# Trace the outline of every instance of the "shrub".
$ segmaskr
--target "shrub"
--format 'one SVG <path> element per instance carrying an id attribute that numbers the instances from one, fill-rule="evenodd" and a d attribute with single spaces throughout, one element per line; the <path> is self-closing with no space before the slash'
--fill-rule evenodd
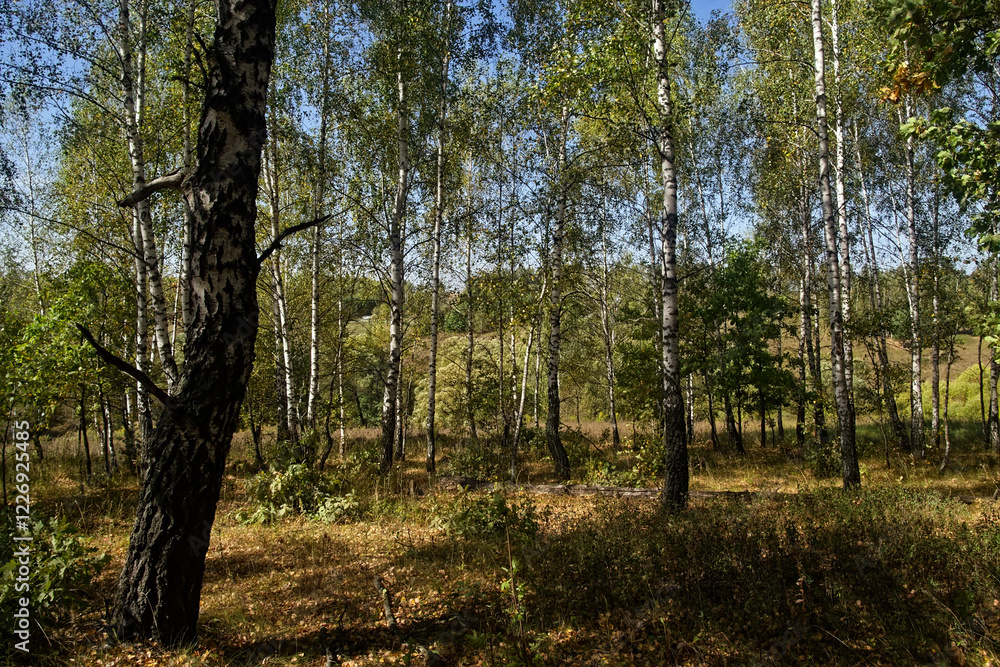
<path id="1" fill-rule="evenodd" d="M 507 497 L 502 491 L 498 490 L 489 495 L 473 498 L 464 493 L 460 494 L 451 506 L 446 508 L 443 513 L 436 518 L 433 524 L 451 534 L 465 538 L 483 538 L 508 536 L 521 542 L 536 536 L 539 527 L 536 507 L 528 498 L 517 502 L 509 502 Z"/>
<path id="2" fill-rule="evenodd" d="M 250 501 L 250 507 L 239 511 L 235 518 L 242 523 L 268 523 L 287 516 L 298 514 L 329 522 L 355 517 L 360 514 L 360 505 L 352 493 L 344 493 L 346 484 L 339 476 L 319 471 L 304 464 L 292 464 L 285 470 L 270 470 L 264 471 L 247 480 L 247 490 Z"/>
<path id="3" fill-rule="evenodd" d="M 482 480 L 498 480 L 505 479 L 509 473 L 509 456 L 498 447 L 490 447 L 486 440 L 481 440 L 452 450 L 441 470 L 442 474 L 446 476 L 456 476 Z"/>
<path id="4" fill-rule="evenodd" d="M 85 601 L 83 592 L 111 558 L 106 554 L 97 555 L 95 549 L 86 546 L 73 527 L 54 518 L 46 522 L 36 520 L 31 529 L 33 540 L 29 542 L 13 542 L 15 532 L 8 516 L 0 529 L 0 554 L 3 564 L 0 570 L 0 600 L 7 628 L 13 628 L 14 613 L 20 599 L 26 597 L 30 602 L 30 619 L 44 626 L 58 622 L 68 610 L 81 606 Z M 23 581 L 18 583 L 18 571 L 20 564 L 14 554 L 23 544 L 29 544 L 30 571 L 27 590 L 23 590 Z M 12 641 L 6 641 L 4 651 L 12 650 Z"/>

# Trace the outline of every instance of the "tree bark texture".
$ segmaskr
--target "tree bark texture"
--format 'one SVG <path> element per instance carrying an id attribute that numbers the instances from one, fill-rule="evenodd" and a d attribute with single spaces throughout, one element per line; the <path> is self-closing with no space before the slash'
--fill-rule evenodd
<path id="1" fill-rule="evenodd" d="M 910 342 L 911 374 L 911 427 L 910 440 L 912 453 L 921 460 L 925 454 L 925 446 L 923 432 L 922 377 L 922 343 L 920 328 L 920 292 L 918 283 L 920 271 L 916 213 L 914 150 L 914 141 L 911 135 L 905 143 L 906 200 L 907 237 L 909 244 L 909 253 L 906 264 L 906 289 L 909 306 L 911 337 Z M 908 101 L 903 116 L 909 118 L 912 114 Z"/>
<path id="2" fill-rule="evenodd" d="M 670 69 L 665 21 L 666 13 L 665 0 L 652 0 L 652 45 L 656 68 L 658 125 L 655 129 L 656 150 L 660 161 L 662 184 L 662 213 L 660 230 L 661 294 L 662 369 L 663 441 L 666 454 L 663 503 L 672 510 L 682 510 L 686 505 L 688 496 L 689 474 L 685 420 L 680 372 L 678 289 L 676 270 L 676 240 L 678 220 L 677 191 L 678 186 L 675 157 Z"/>
<path id="3" fill-rule="evenodd" d="M 860 476 L 855 443 L 855 423 L 854 410 L 846 375 L 845 331 L 843 318 L 841 268 L 838 262 L 837 221 L 830 179 L 829 151 L 826 112 L 825 70 L 821 7 L 821 0 L 812 0 L 812 21 L 815 64 L 815 95 L 817 111 L 817 131 L 819 142 L 819 176 L 824 223 L 827 263 L 827 279 L 830 303 L 831 367 L 834 398 L 839 424 L 843 482 L 845 488 L 860 486 Z"/>
<path id="4" fill-rule="evenodd" d="M 147 447 L 149 465 L 140 492 L 138 510 L 118 587 L 113 622 L 115 634 L 123 640 L 150 638 L 171 646 L 190 642 L 195 638 L 206 556 L 226 459 L 253 364 L 258 314 L 256 283 L 258 264 L 255 248 L 256 194 L 266 130 L 265 115 L 268 81 L 274 53 L 275 9 L 274 1 L 219 0 L 215 39 L 208 56 L 209 72 L 197 147 L 197 166 L 183 186 L 193 216 L 191 292 L 193 317 L 186 329 L 183 371 Z"/>
<path id="5" fill-rule="evenodd" d="M 397 189 L 390 220 L 389 232 L 390 254 L 389 289 L 390 313 L 388 364 L 383 399 L 380 472 L 384 475 L 389 472 L 393 461 L 397 415 L 396 410 L 401 354 L 403 291 L 403 237 L 402 226 L 408 187 L 410 165 L 409 160 L 409 127 L 407 101 L 407 85 L 402 68 L 402 51 L 398 53 L 397 90 L 398 100 L 397 139 L 397 158 L 398 170 Z"/>
<path id="6" fill-rule="evenodd" d="M 569 112 L 567 107 L 563 106 L 561 117 L 561 125 L 557 164 L 557 207 L 552 229 L 552 242 L 551 263 L 552 279 L 549 316 L 550 324 L 547 385 L 548 406 L 546 424 L 546 439 L 557 477 L 566 481 L 570 474 L 569 460 L 560 436 L 561 414 L 561 400 L 559 386 L 559 376 L 561 333 L 563 247 L 567 207 L 566 176 L 565 172 L 566 162 L 567 137 L 569 129 Z"/>

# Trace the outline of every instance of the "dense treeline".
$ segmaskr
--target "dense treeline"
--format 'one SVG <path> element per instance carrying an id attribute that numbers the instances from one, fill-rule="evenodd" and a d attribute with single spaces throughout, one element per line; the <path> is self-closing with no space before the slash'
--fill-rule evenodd
<path id="1" fill-rule="evenodd" d="M 790 441 L 835 461 L 846 487 L 860 484 L 856 422 L 874 419 L 901 451 L 947 463 L 950 417 L 979 425 L 972 445 L 1000 452 L 997 394 L 996 128 L 997 124 L 996 9 L 990 3 L 931 22 L 931 8 L 841 0 L 813 0 L 811 8 L 769 0 L 741 0 L 727 13 L 698 18 L 685 3 L 515 0 L 503 6 L 459 0 L 402 0 L 392 3 L 297 0 L 277 6 L 273 57 L 260 124 L 246 139 L 261 150 L 254 226 L 256 294 L 212 335 L 227 345 L 245 346 L 232 403 L 253 440 L 255 465 L 296 462 L 318 466 L 347 455 L 348 429 L 378 429 L 372 456 L 387 475 L 413 438 L 425 439 L 427 472 L 436 471 L 440 433 L 491 455 L 495 473 L 516 480 L 524 442 L 543 437 L 557 478 L 572 475 L 563 434 L 584 421 L 602 422 L 615 449 L 641 431 L 655 432 L 667 506 L 682 509 L 688 497 L 687 444 L 702 436 L 719 450 L 743 452 L 750 442 Z M 88 476 L 128 469 L 144 476 L 160 462 L 152 446 L 191 380 L 192 335 L 215 302 L 200 292 L 216 256 L 205 253 L 205 200 L 190 193 L 210 171 L 226 179 L 226 152 L 211 153 L 214 84 L 232 73 L 219 64 L 226 45 L 214 10 L 200 2 L 122 1 L 118 3 L 20 3 L 7 7 L 3 36 L 3 262 L 0 296 L 3 419 L 30 419 L 38 458 L 44 456 L 43 433 L 78 432 Z M 975 395 L 949 414 L 953 366 L 970 334 L 979 340 Z"/>

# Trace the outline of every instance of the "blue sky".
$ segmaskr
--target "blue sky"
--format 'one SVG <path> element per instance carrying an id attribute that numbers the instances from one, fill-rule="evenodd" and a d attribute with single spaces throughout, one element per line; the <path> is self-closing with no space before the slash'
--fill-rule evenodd
<path id="1" fill-rule="evenodd" d="M 691 7 L 693 12 L 699 19 L 704 20 L 708 18 L 713 10 L 717 9 L 726 12 L 731 10 L 731 0 L 691 0 Z"/>

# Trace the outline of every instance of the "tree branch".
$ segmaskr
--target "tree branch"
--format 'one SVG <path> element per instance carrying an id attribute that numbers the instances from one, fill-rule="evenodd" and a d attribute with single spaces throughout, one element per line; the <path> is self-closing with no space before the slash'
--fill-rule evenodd
<path id="1" fill-rule="evenodd" d="M 135 379 L 147 389 L 165 408 L 173 404 L 168 394 L 143 372 L 109 351 L 98 343 L 88 329 L 78 323 L 74 323 L 84 338 L 95 350 L 97 354 L 103 361 Z"/>
<path id="2" fill-rule="evenodd" d="M 292 226 L 282 231 L 260 255 L 258 258 L 258 265 L 263 264 L 274 252 L 282 247 L 282 241 L 289 236 L 297 232 L 307 229 L 324 222 L 332 217 L 331 213 L 318 218 Z"/>
<path id="3" fill-rule="evenodd" d="M 135 191 L 118 202 L 118 206 L 124 208 L 133 206 L 149 197 L 153 193 L 163 189 L 178 189 L 186 175 L 183 171 L 179 170 L 156 178 L 148 182 L 141 188 Z"/>

